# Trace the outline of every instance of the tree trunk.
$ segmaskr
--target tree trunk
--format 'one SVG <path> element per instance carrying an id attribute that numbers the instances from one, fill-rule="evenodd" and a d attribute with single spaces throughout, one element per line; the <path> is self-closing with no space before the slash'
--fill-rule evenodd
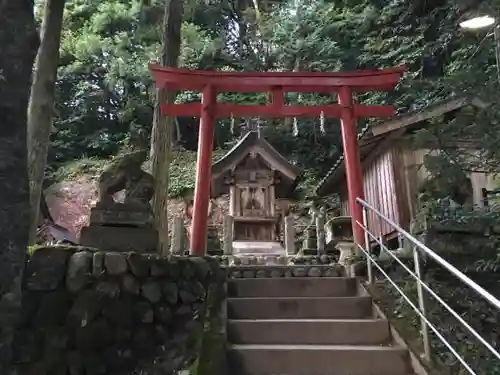
<path id="1" fill-rule="evenodd" d="M 38 45 L 38 37 L 34 19 L 33 0 L 1 0 L 0 5 L 0 176 L 0 374 L 10 374 L 10 350 L 21 301 L 21 281 L 27 250 L 29 230 L 29 189 L 27 163 L 27 153 L 26 114 L 29 98 L 33 63 Z"/>
<path id="2" fill-rule="evenodd" d="M 169 250 L 168 219 L 168 213 L 167 209 L 168 199 L 169 169 L 171 154 L 171 145 L 175 127 L 175 118 L 162 116 L 160 112 L 160 104 L 165 103 L 174 103 L 176 95 L 175 91 L 157 90 L 154 113 L 151 143 L 151 151 L 150 155 L 152 163 L 152 173 L 156 182 L 155 193 L 153 199 L 153 209 L 157 228 L 159 232 L 159 251 L 163 253 Z M 183 10 L 183 1 L 175 0 L 166 0 L 165 5 L 163 28 L 163 47 L 161 59 L 161 65 L 171 67 L 177 67 L 180 53 L 181 37 L 181 30 Z"/>
<path id="3" fill-rule="evenodd" d="M 52 118 L 54 110 L 54 93 L 58 67 L 62 22 L 65 0 L 45 0 L 44 15 L 41 32 L 41 42 L 36 59 L 28 111 L 28 141 L 30 189 L 31 219 L 29 243 L 35 244 L 37 227 L 39 223 L 40 207 L 40 200 L 48 151 L 50 143 L 50 134 L 52 126 Z"/>

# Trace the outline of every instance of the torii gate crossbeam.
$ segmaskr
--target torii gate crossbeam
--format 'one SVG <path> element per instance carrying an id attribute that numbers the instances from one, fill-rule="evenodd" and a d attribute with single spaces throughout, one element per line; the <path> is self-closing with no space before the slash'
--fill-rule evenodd
<path id="1" fill-rule="evenodd" d="M 332 118 L 340 118 L 347 180 L 349 206 L 355 242 L 364 245 L 364 232 L 355 222 L 362 222 L 362 208 L 356 202 L 357 197 L 363 198 L 363 178 L 358 148 L 356 118 L 379 117 L 390 117 L 394 112 L 393 106 L 364 106 L 353 102 L 354 92 L 389 91 L 393 89 L 406 69 L 402 67 L 380 70 L 329 73 L 307 72 L 237 72 L 201 71 L 162 67 L 158 65 L 150 65 L 149 69 L 154 75 L 157 87 L 177 91 L 185 90 L 202 92 L 202 103 L 182 104 L 165 104 L 161 106 L 162 114 L 168 116 L 200 116 L 200 123 L 195 190 L 191 235 L 190 252 L 194 255 L 204 255 L 206 251 L 206 236 L 211 180 L 211 169 L 215 119 L 233 116 L 240 117 L 316 117 L 322 115 Z M 284 104 L 284 96 L 286 92 L 338 93 L 338 104 L 318 106 L 290 106 Z M 217 103 L 216 95 L 220 92 L 267 92 L 271 100 L 270 105 L 239 105 L 227 103 Z"/>

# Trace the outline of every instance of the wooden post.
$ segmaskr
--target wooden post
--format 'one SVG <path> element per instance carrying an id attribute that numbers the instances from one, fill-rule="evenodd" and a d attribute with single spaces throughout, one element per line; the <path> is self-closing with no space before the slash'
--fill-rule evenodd
<path id="1" fill-rule="evenodd" d="M 234 226 L 233 227 L 234 221 L 233 216 L 229 215 L 225 215 L 224 217 L 223 224 L 223 251 L 224 255 L 232 255 L 233 250 Z"/>
<path id="2" fill-rule="evenodd" d="M 286 254 L 289 255 L 293 255 L 296 253 L 295 244 L 295 230 L 293 218 L 292 216 L 287 216 L 284 218 L 285 222 L 285 244 Z"/>
<path id="3" fill-rule="evenodd" d="M 212 85 L 208 85 L 203 89 L 202 104 L 202 110 L 200 122 L 198 146 L 195 191 L 193 210 L 193 217 L 191 229 L 190 253 L 193 255 L 204 256 L 206 252 L 207 234 L 207 227 L 211 179 L 211 171 L 213 144 L 215 123 L 216 91 Z"/>
<path id="4" fill-rule="evenodd" d="M 339 103 L 342 107 L 341 128 L 347 181 L 349 209 L 352 220 L 352 227 L 355 242 L 361 246 L 364 246 L 364 235 L 363 230 L 356 222 L 362 223 L 363 217 L 361 205 L 356 203 L 357 198 L 364 198 L 362 169 L 361 164 L 358 147 L 358 143 L 356 126 L 356 122 L 353 111 L 353 105 L 352 92 L 350 87 L 344 86 L 340 90 L 338 96 Z"/>
<path id="5" fill-rule="evenodd" d="M 271 216 L 275 216 L 276 214 L 276 206 L 275 187 L 273 183 L 269 188 L 269 194 L 270 214 Z"/>
<path id="6" fill-rule="evenodd" d="M 236 186 L 233 184 L 231 184 L 229 188 L 230 193 L 229 194 L 230 201 L 229 202 L 229 215 L 234 216 L 236 211 Z"/>
<path id="7" fill-rule="evenodd" d="M 170 251 L 172 254 L 181 255 L 183 254 L 183 250 L 184 226 L 183 220 L 181 216 L 175 216 L 173 221 L 173 225 L 171 245 Z"/>

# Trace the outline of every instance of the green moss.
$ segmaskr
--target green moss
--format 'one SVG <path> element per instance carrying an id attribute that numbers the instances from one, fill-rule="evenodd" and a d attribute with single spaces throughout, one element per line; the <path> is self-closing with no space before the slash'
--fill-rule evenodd
<path id="1" fill-rule="evenodd" d="M 191 151 L 181 149 L 173 152 L 170 166 L 169 177 L 169 198 L 175 198 L 189 195 L 194 191 L 196 172 L 196 161 L 197 155 L 196 151 Z M 213 154 L 213 161 L 217 160 L 224 155 L 226 151 L 222 150 L 215 150 Z"/>
<path id="2" fill-rule="evenodd" d="M 497 312 L 486 302 L 455 280 L 445 278 L 440 274 L 429 273 L 426 277 L 426 284 L 473 327 L 476 331 L 490 343 L 498 342 L 500 335 L 497 323 Z M 479 374 L 495 375 L 500 374 L 500 362 L 440 304 L 432 296 L 426 295 L 425 300 L 427 317 L 430 321 L 468 364 Z M 420 318 L 392 286 L 387 282 L 379 282 L 371 291 L 375 301 L 382 310 L 413 352 L 419 356 L 424 352 L 420 332 Z M 460 375 L 468 373 L 455 357 L 434 333 L 429 328 L 429 336 L 431 348 L 432 360 L 431 366 L 435 371 Z M 416 283 L 412 280 L 395 276 L 394 280 L 416 306 L 417 300 Z M 477 275 L 474 279 L 480 282 Z"/>
<path id="3" fill-rule="evenodd" d="M 84 250 L 87 251 L 93 252 L 97 252 L 102 251 L 101 249 L 89 247 L 76 246 L 72 245 L 66 245 L 60 244 L 62 245 L 45 246 L 47 245 L 37 245 L 29 246 L 28 249 L 28 255 L 31 256 L 37 251 L 41 249 L 50 248 L 56 248 L 60 250 L 63 250 L 72 252 L 76 252 Z"/>
<path id="4" fill-rule="evenodd" d="M 65 164 L 60 167 L 52 174 L 51 179 L 55 182 L 60 182 L 68 180 L 74 180 L 84 175 L 97 176 L 101 173 L 104 168 L 111 160 L 106 159 L 87 158 L 79 160 L 70 162 Z"/>

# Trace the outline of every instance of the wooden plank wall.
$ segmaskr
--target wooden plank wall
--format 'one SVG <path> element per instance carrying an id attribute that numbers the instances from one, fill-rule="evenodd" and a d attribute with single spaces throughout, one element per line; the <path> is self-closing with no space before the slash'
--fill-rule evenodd
<path id="1" fill-rule="evenodd" d="M 394 150 L 389 150 L 375 158 L 367 165 L 363 165 L 364 175 L 363 179 L 364 185 L 365 200 L 394 222 L 399 223 L 399 214 L 398 201 L 402 195 L 394 192 L 400 188 L 400 182 L 396 181 L 396 176 L 394 168 L 394 158 L 395 154 Z M 387 236 L 393 232 L 393 228 L 382 220 L 373 212 L 369 212 L 368 217 L 368 221 L 370 232 L 377 236 Z M 347 198 L 347 190 L 345 187 L 340 194 L 341 204 L 341 214 L 348 216 L 349 212 Z"/>
<path id="2" fill-rule="evenodd" d="M 363 165 L 365 200 L 374 206 L 386 216 L 403 228 L 409 230 L 410 223 L 418 210 L 417 204 L 418 188 L 428 175 L 428 171 L 423 166 L 424 155 L 435 154 L 435 150 L 425 149 L 413 150 L 404 143 L 399 143 L 389 150 L 376 157 L 367 165 Z M 468 174 L 474 190 L 473 202 L 477 205 L 482 205 L 482 189 L 486 188 L 490 190 L 499 187 L 491 175 L 476 172 Z M 372 233 L 386 237 L 390 236 L 393 232 L 392 228 L 373 214 L 368 215 L 369 228 Z M 340 193 L 340 201 L 341 215 L 348 216 L 349 212 L 347 197 L 347 189 L 344 181 L 344 187 Z"/>

